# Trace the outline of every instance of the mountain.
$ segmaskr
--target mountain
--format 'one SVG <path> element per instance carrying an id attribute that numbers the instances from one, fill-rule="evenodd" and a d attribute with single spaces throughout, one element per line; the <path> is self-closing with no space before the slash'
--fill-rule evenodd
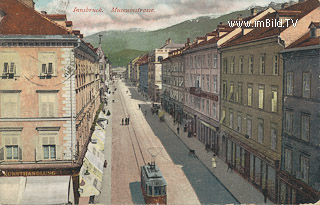
<path id="1" fill-rule="evenodd" d="M 226 23 L 230 20 L 237 18 L 238 14 L 241 14 L 243 18 L 250 16 L 250 8 L 247 9 L 233 12 L 216 18 L 208 16 L 199 17 L 195 19 L 186 21 L 166 28 L 153 31 L 142 31 L 138 29 L 131 29 L 124 31 L 103 31 L 86 37 L 85 40 L 97 47 L 99 40 L 99 35 L 102 34 L 102 46 L 104 50 L 111 62 L 113 67 L 122 66 L 127 65 L 130 60 L 137 56 L 150 51 L 154 48 L 158 48 L 162 46 L 169 37 L 174 43 L 185 43 L 188 37 L 192 41 L 198 36 L 203 36 L 207 33 L 212 32 L 220 22 Z M 272 1 L 269 6 L 277 9 L 281 9 L 281 4 L 277 4 Z M 267 7 L 262 7 L 256 6 L 258 12 L 267 8 Z M 288 2 L 291 4 L 295 2 Z"/>

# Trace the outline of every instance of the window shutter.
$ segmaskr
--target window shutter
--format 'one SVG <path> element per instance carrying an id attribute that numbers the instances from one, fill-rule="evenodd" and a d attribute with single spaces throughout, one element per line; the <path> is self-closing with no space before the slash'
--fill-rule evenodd
<path id="1" fill-rule="evenodd" d="M 23 152 L 22 154 L 22 148 L 19 147 L 19 160 L 22 160 L 22 156 Z"/>
<path id="2" fill-rule="evenodd" d="M 11 62 L 10 67 L 10 71 L 8 72 L 13 73 L 14 73 L 14 70 L 15 66 L 14 62 Z"/>
<path id="3" fill-rule="evenodd" d="M 8 73 L 8 63 L 6 61 L 4 64 L 3 73 Z"/>
<path id="4" fill-rule="evenodd" d="M 43 74 L 47 73 L 46 64 L 42 64 L 42 68 L 41 73 Z"/>
<path id="5" fill-rule="evenodd" d="M 0 160 L 4 160 L 4 147 L 1 147 L 0 150 Z"/>
<path id="6" fill-rule="evenodd" d="M 42 146 L 37 146 L 36 149 L 35 158 L 36 156 L 36 161 L 42 160 L 43 159 L 42 155 L 43 156 L 42 152 L 43 152 Z"/>
<path id="7" fill-rule="evenodd" d="M 42 144 L 44 145 L 48 145 L 49 143 L 49 137 L 42 137 Z"/>
<path id="8" fill-rule="evenodd" d="M 48 74 L 53 74 L 53 65 L 54 64 L 50 63 L 48 65 Z"/>

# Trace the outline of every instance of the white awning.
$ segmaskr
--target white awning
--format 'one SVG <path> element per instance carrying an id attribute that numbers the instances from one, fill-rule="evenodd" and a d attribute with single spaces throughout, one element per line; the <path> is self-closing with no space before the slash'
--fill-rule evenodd
<path id="1" fill-rule="evenodd" d="M 28 176 L 26 180 L 26 185 L 24 193 L 22 200 L 22 204 L 64 204 L 69 202 L 74 203 L 73 187 L 72 180 L 71 176 Z"/>
<path id="2" fill-rule="evenodd" d="M 0 204 L 20 204 L 21 202 L 22 195 L 24 191 L 26 179 L 26 177 L 0 177 Z"/>

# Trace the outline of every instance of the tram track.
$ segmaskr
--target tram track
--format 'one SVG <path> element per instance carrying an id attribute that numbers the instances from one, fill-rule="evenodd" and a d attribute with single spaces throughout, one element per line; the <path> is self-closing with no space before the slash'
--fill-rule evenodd
<path id="1" fill-rule="evenodd" d="M 132 147 L 136 162 L 137 167 L 140 175 L 140 171 L 141 166 L 146 164 L 145 158 L 141 148 L 141 146 L 136 133 L 135 129 L 132 124 L 129 124 L 127 127 L 129 134 L 130 139 Z M 120 101 L 122 105 L 122 109 L 125 116 L 130 116 L 122 91 L 121 87 L 119 90 L 120 100 Z M 137 156 L 139 155 L 140 157 Z"/>

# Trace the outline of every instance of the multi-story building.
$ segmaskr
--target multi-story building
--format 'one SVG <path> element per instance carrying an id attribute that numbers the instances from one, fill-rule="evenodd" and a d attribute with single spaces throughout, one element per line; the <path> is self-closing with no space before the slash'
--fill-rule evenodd
<path id="1" fill-rule="evenodd" d="M 146 95 L 148 94 L 148 54 L 147 54 L 143 56 L 137 61 L 137 63 L 139 66 L 139 80 L 138 87 L 139 91 Z"/>
<path id="2" fill-rule="evenodd" d="M 147 54 L 140 56 L 138 60 L 135 62 L 134 67 L 134 72 L 133 77 L 135 80 L 135 86 L 139 88 L 140 80 L 140 66 L 141 64 L 146 62 L 148 58 L 148 54 Z"/>
<path id="3" fill-rule="evenodd" d="M 169 38 L 166 42 L 164 46 L 163 46 L 159 49 L 154 49 L 149 53 L 148 58 L 148 63 L 149 61 L 148 68 L 148 94 L 149 96 L 153 101 L 160 102 L 160 94 L 162 87 L 161 74 L 162 76 L 162 63 L 161 65 L 162 60 L 168 57 L 168 53 L 171 51 L 184 47 L 184 44 L 173 44 Z"/>
<path id="4" fill-rule="evenodd" d="M 0 1 L 0 76 L 0 180 L 5 181 L 10 177 L 10 187 L 16 189 L 7 196 L 5 192 L 0 194 L 1 203 L 18 204 L 22 202 L 34 204 L 35 200 L 42 201 L 50 199 L 55 203 L 66 203 L 71 202 L 78 203 L 79 172 L 90 136 L 90 129 L 95 113 L 99 106 L 99 91 L 100 83 L 97 56 L 92 47 L 84 42 L 77 36 L 69 32 L 64 26 L 58 25 L 34 10 L 32 0 L 22 2 L 15 0 L 9 1 Z M 56 192 L 48 192 L 47 189 L 56 189 L 56 184 L 62 187 Z M 70 190 L 70 193 L 63 193 L 59 195 L 64 190 Z M 33 186 L 44 187 L 43 189 L 36 188 Z M 37 193 L 31 190 L 42 190 Z M 26 180 L 29 176 L 31 180 Z M 5 182 L 0 185 L 5 186 Z"/>
<path id="5" fill-rule="evenodd" d="M 172 115 L 176 121 L 181 123 L 183 118 L 184 93 L 184 59 L 182 55 L 184 48 L 183 48 L 168 52 L 170 56 L 162 61 L 162 89 L 161 102 L 164 110 Z"/>
<path id="6" fill-rule="evenodd" d="M 129 62 L 128 67 L 128 73 L 129 71 L 128 75 L 131 82 L 135 85 L 137 84 L 137 70 L 136 63 L 139 59 L 142 56 L 138 56 L 136 57 Z"/>
<path id="7" fill-rule="evenodd" d="M 277 180 L 276 173 L 280 167 L 281 145 L 282 115 L 283 63 L 281 58 L 279 52 L 303 35 L 307 30 L 311 20 L 319 19 L 319 4 L 318 0 L 303 1 L 275 12 L 271 12 L 258 21 L 262 26 L 254 28 L 244 28 L 242 32 L 223 45 L 221 49 L 221 59 L 222 63 L 220 84 L 221 86 L 221 134 L 225 141 L 225 150 L 223 154 L 226 158 L 226 160 L 234 169 L 251 182 L 274 202 L 277 202 Z M 282 27 L 272 26 L 266 26 L 268 21 L 276 21 L 283 22 Z M 296 24 L 286 24 L 284 19 L 292 19 Z"/>
<path id="8" fill-rule="evenodd" d="M 319 91 L 320 79 L 320 36 L 320 22 L 312 22 L 309 27 L 310 31 L 287 48 L 281 52 L 284 60 L 284 76 L 284 94 L 283 131 L 281 161 L 281 171 L 279 175 L 279 190 L 280 196 L 279 203 L 287 204 L 316 203 L 320 198 L 320 170 L 319 172 L 320 163 L 319 159 L 320 153 L 319 120 L 320 122 L 320 95 Z"/>
<path id="9" fill-rule="evenodd" d="M 220 53 L 218 50 L 221 44 L 232 38 L 241 32 L 241 28 L 224 25 L 221 23 L 216 30 L 208 34 L 204 37 L 198 37 L 191 46 L 188 39 L 187 48 L 184 52 L 185 64 L 185 103 L 184 110 L 187 120 L 187 129 L 190 135 L 196 134 L 199 140 L 206 144 L 207 148 L 209 147 L 217 154 L 222 156 L 225 151 L 224 147 L 225 139 L 218 136 L 220 113 Z M 242 20 L 240 15 L 234 22 L 239 22 L 253 18 L 260 19 L 269 12 L 273 11 L 273 9 L 269 9 L 258 14 L 256 14 L 256 10 L 252 8 L 252 16 Z"/>

